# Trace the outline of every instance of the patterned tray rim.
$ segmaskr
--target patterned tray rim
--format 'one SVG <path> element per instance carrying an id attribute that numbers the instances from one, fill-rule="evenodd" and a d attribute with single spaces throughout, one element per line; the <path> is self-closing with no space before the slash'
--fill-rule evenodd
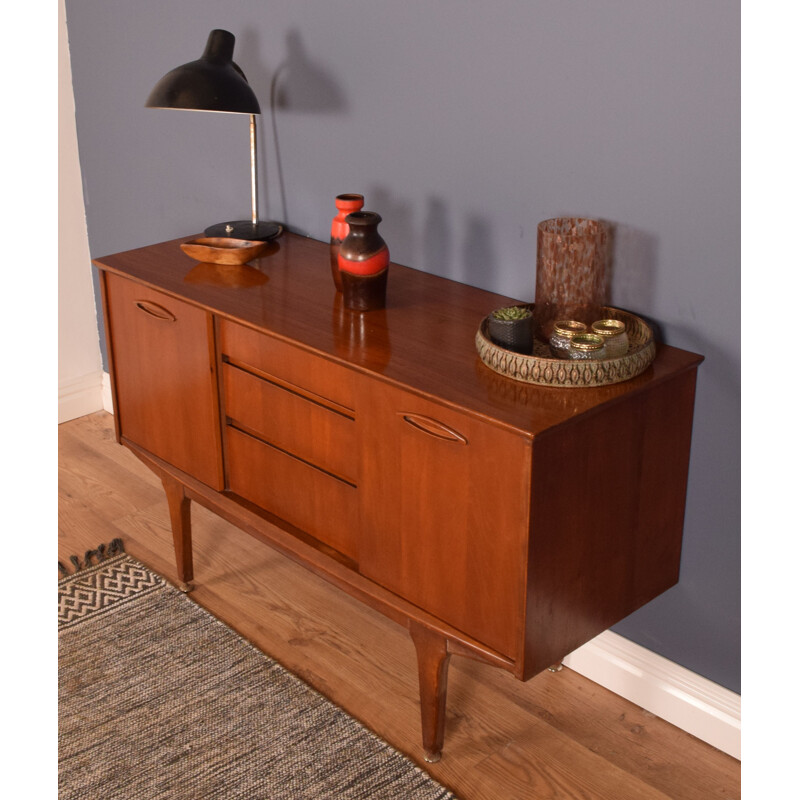
<path id="1" fill-rule="evenodd" d="M 655 358 L 655 345 L 652 330 L 642 318 L 631 312 L 611 306 L 601 309 L 608 318 L 617 318 L 629 323 L 628 328 L 643 333 L 624 356 L 603 361 L 590 361 L 576 362 L 517 353 L 496 344 L 490 339 L 485 329 L 488 325 L 488 314 L 482 321 L 476 333 L 475 342 L 480 359 L 486 366 L 499 374 L 521 382 L 557 388 L 584 388 L 614 384 L 632 379 L 646 370 Z M 533 309 L 533 304 L 515 304 L 524 307 Z"/>

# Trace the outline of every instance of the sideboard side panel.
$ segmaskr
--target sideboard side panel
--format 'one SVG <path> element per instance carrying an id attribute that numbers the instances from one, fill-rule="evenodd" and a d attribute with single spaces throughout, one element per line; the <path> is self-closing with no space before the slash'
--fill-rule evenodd
<path id="1" fill-rule="evenodd" d="M 119 421 L 119 406 L 114 358 L 114 342 L 111 328 L 109 323 L 111 316 L 109 308 L 109 296 L 108 283 L 111 279 L 108 272 L 100 270 L 99 274 L 103 314 L 105 322 L 105 335 L 108 359 L 108 365 L 112 400 L 113 416 L 116 441 L 121 442 L 121 433 Z"/>
<path id="2" fill-rule="evenodd" d="M 636 393 L 598 413 L 587 415 L 533 440 L 533 505 L 530 542 L 524 678 L 533 676 L 616 623 L 678 582 L 696 376 L 696 369 L 690 369 L 647 391 Z"/>

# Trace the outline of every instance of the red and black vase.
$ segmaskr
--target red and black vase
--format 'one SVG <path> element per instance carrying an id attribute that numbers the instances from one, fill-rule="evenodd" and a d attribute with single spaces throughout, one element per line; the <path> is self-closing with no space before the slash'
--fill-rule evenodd
<path id="1" fill-rule="evenodd" d="M 359 211 L 363 208 L 364 198 L 362 194 L 349 193 L 339 195 L 334 199 L 338 214 L 332 219 L 330 238 L 330 259 L 332 275 L 337 291 L 342 291 L 342 286 L 339 272 L 338 259 L 339 248 L 349 231 L 349 226 L 346 221 L 347 214 Z"/>
<path id="2" fill-rule="evenodd" d="M 348 215 L 345 220 L 349 226 L 349 233 L 340 245 L 338 257 L 338 263 L 342 284 L 343 299 L 346 308 L 357 311 L 368 311 L 385 307 L 388 270 L 390 258 L 388 248 L 377 229 L 382 219 L 378 213 L 366 211 L 358 211 Z"/>

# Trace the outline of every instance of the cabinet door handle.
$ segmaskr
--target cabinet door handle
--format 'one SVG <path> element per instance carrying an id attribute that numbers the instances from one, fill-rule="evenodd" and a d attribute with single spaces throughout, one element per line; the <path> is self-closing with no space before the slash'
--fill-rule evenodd
<path id="1" fill-rule="evenodd" d="M 448 441 L 464 445 L 468 444 L 468 440 L 461 434 L 452 428 L 432 418 L 417 414 L 400 412 L 404 421 L 414 428 L 434 437 Z"/>
<path id="2" fill-rule="evenodd" d="M 172 313 L 162 306 L 147 300 L 135 300 L 135 306 L 140 310 L 149 315 L 163 321 L 174 322 L 178 320 Z"/>

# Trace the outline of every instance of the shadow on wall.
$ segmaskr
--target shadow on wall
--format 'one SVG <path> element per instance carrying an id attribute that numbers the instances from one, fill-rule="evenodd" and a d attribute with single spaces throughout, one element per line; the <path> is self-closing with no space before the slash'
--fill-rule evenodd
<path id="1" fill-rule="evenodd" d="M 427 203 L 424 220 L 425 220 L 422 236 L 422 265 L 439 275 L 451 277 L 453 268 L 452 260 L 453 236 L 445 202 L 440 197 L 429 197 Z"/>
<path id="2" fill-rule="evenodd" d="M 464 240 L 461 249 L 460 258 L 456 258 L 454 252 L 454 236 L 446 203 L 439 197 L 429 197 L 424 218 L 425 222 L 422 237 L 422 263 L 425 268 L 438 275 L 449 278 L 468 285 L 479 286 L 485 284 L 486 276 L 494 271 L 496 258 L 494 250 L 491 226 L 488 218 L 475 214 L 468 215 L 466 219 Z"/>
<path id="3" fill-rule="evenodd" d="M 393 262 L 408 264 L 469 285 L 484 286 L 487 276 L 498 271 L 496 248 L 491 220 L 479 214 L 468 215 L 465 220 L 463 241 L 460 251 L 456 253 L 454 226 L 445 200 L 437 196 L 428 197 L 419 235 L 414 226 L 414 205 L 384 187 L 376 186 L 367 190 L 367 208 L 382 214 L 381 233 L 389 246 Z M 609 227 L 609 257 L 608 272 L 610 304 L 641 316 L 644 309 L 652 308 L 655 298 L 658 257 L 657 239 L 653 234 L 603 219 Z M 658 340 L 662 341 L 659 323 L 648 319 Z M 521 299 L 533 302 L 533 295 Z M 582 216 L 578 214 L 563 214 L 559 216 Z"/>
<path id="4" fill-rule="evenodd" d="M 347 107 L 345 95 L 337 81 L 309 58 L 298 32 L 293 30 L 287 33 L 285 54 L 276 53 L 277 66 L 272 70 L 264 63 L 262 38 L 254 27 L 248 27 L 238 39 L 235 60 L 242 67 L 250 84 L 261 101 L 269 96 L 273 112 L 276 108 L 301 112 L 328 113 L 345 111 Z M 263 114 L 265 103 L 261 102 Z"/>
<path id="5" fill-rule="evenodd" d="M 705 355 L 706 365 L 700 373 L 719 383 L 724 392 L 738 395 L 740 388 L 739 373 L 740 363 L 717 344 L 699 335 L 699 328 L 695 325 L 685 326 L 673 323 L 666 324 L 650 317 L 645 310 L 655 306 L 659 261 L 657 236 L 622 224 L 603 220 L 610 228 L 609 255 L 609 302 L 613 306 L 627 310 L 643 318 L 652 329 L 656 341 Z"/>
<path id="6" fill-rule="evenodd" d="M 276 108 L 302 112 L 325 113 L 336 113 L 346 111 L 347 105 L 345 96 L 337 81 L 309 58 L 299 34 L 295 29 L 287 33 L 286 42 L 286 56 L 276 71 L 274 82 L 280 77 L 280 86 L 273 94 L 274 101 L 273 110 Z"/>
<path id="7" fill-rule="evenodd" d="M 657 237 L 652 234 L 624 225 L 604 220 L 610 229 L 610 257 L 609 268 L 610 304 L 627 310 L 643 318 L 652 329 L 656 341 L 704 355 L 707 363 L 701 374 L 710 372 L 726 392 L 738 394 L 740 390 L 739 379 L 739 362 L 713 342 L 698 335 L 698 325 L 685 326 L 673 323 L 665 324 L 649 316 L 644 310 L 654 308 L 656 296 L 656 284 L 659 265 Z"/>
<path id="8" fill-rule="evenodd" d="M 378 185 L 367 189 L 365 196 L 365 203 L 364 210 L 377 212 L 383 218 L 378 230 L 388 247 L 392 261 L 414 267 L 419 266 L 413 262 L 413 243 L 415 239 L 415 234 L 413 226 L 413 205 L 408 201 L 398 197 L 389 190 Z"/>
<path id="9" fill-rule="evenodd" d="M 603 220 L 609 226 L 609 261 L 608 268 L 609 302 L 612 306 L 628 310 L 637 315 L 644 309 L 652 308 L 655 299 L 656 277 L 658 261 L 657 240 L 654 235 L 619 223 Z M 659 340 L 658 330 L 653 330 Z"/>
<path id="10" fill-rule="evenodd" d="M 724 348 L 706 337 L 701 336 L 698 326 L 689 326 L 670 324 L 663 327 L 663 335 L 656 338 L 662 342 L 703 355 L 705 360 L 700 372 L 704 380 L 717 384 L 721 393 L 727 398 L 739 398 L 741 391 L 741 362 Z M 648 319 L 648 324 L 652 324 Z"/>
<path id="11" fill-rule="evenodd" d="M 457 258 L 452 223 L 446 202 L 441 197 L 433 196 L 428 197 L 419 233 L 414 226 L 415 205 L 396 196 L 384 187 L 371 187 L 367 193 L 367 208 L 382 214 L 381 233 L 388 244 L 394 263 L 405 263 L 420 269 L 470 285 L 480 286 L 494 269 L 496 259 L 490 222 L 484 217 L 474 214 L 467 217 L 463 244 Z"/>
<path id="12" fill-rule="evenodd" d="M 486 218 L 472 213 L 466 220 L 466 232 L 462 254 L 462 262 L 463 268 L 457 276 L 457 280 L 468 285 L 479 286 L 483 276 L 490 274 L 496 271 L 495 255 L 492 230 L 490 224 Z"/>
<path id="13" fill-rule="evenodd" d="M 287 33 L 285 55 L 272 74 L 262 61 L 262 48 L 258 32 L 253 28 L 247 28 L 243 33 L 237 63 L 248 65 L 245 72 L 260 101 L 263 119 L 266 113 L 266 102 L 262 102 L 262 98 L 269 98 L 269 109 L 271 120 L 271 141 L 274 148 L 282 220 L 286 221 L 289 217 L 287 206 L 276 112 L 278 109 L 309 113 L 338 113 L 347 110 L 346 97 L 337 81 L 309 58 L 298 32 L 294 30 Z M 258 156 L 261 165 L 266 165 L 268 156 L 268 142 L 262 133 L 258 146 Z M 265 175 L 265 167 L 260 168 L 260 177 Z"/>

